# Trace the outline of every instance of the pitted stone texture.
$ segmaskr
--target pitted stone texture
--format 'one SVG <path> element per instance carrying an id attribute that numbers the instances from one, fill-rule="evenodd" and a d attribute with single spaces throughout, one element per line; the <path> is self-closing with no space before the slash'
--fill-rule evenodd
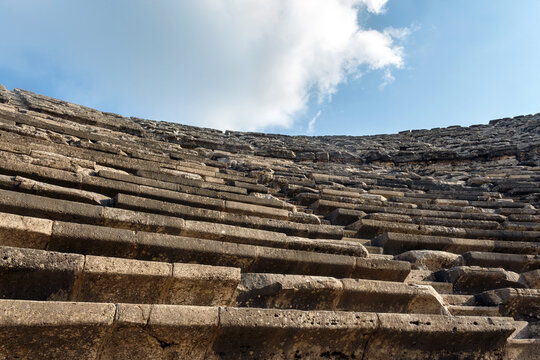
<path id="1" fill-rule="evenodd" d="M 519 281 L 519 274 L 505 270 L 501 268 L 485 268 L 473 266 L 460 266 L 449 269 L 438 271 L 435 275 L 438 280 L 452 283 L 454 291 L 458 293 L 476 293 L 488 290 L 509 287 L 515 287 L 520 288 L 525 287 Z"/>
<path id="2" fill-rule="evenodd" d="M 501 288 L 503 289 L 490 290 L 477 295 L 476 296 L 477 299 L 481 304 L 489 306 L 499 306 L 500 313 L 506 316 L 511 316 L 519 320 L 523 320 L 532 321 L 534 324 L 540 321 L 540 289 L 529 289 Z"/>
<path id="3" fill-rule="evenodd" d="M 168 289 L 164 297 L 164 302 L 170 304 L 185 305 L 194 304 L 207 306 L 220 305 L 230 305 L 233 300 L 233 294 L 240 280 L 240 269 L 236 268 L 177 263 L 173 264 L 172 278 Z"/>
<path id="4" fill-rule="evenodd" d="M 214 353 L 224 359 L 243 359 L 264 358 L 287 359 L 296 357 L 305 358 L 316 358 L 330 356 L 337 351 L 339 356 L 360 357 L 371 333 L 376 330 L 378 322 L 377 315 L 373 313 L 341 313 L 320 311 L 314 312 L 307 312 L 295 310 L 283 311 L 267 309 L 220 308 L 220 328 L 213 346 Z"/>
<path id="5" fill-rule="evenodd" d="M 39 250 L 0 246 L 0 297 L 4 299 L 54 300 L 61 301 L 70 300 L 76 275 L 82 271 L 85 259 L 82 255 L 58 253 Z"/>
<path id="6" fill-rule="evenodd" d="M 81 301 L 130 303 L 162 303 L 162 292 L 166 291 L 166 287 L 172 272 L 172 265 L 164 263 L 92 256 L 86 256 L 83 272 L 76 279 L 74 300 Z"/>
<path id="7" fill-rule="evenodd" d="M 337 305 L 337 310 L 382 312 L 395 313 L 412 313 L 435 314 L 445 314 L 446 311 L 443 304 L 443 300 L 431 286 L 407 284 L 391 282 L 369 280 L 353 279 L 343 279 L 343 293 Z"/>
<path id="8" fill-rule="evenodd" d="M 1 245 L 8 246 L 29 247 L 43 249 L 47 246 L 52 230 L 53 222 L 46 219 L 32 218 L 9 214 L 3 214 L 0 217 L 0 237 Z"/>
<path id="9" fill-rule="evenodd" d="M 341 293 L 343 288 L 342 282 L 334 278 L 311 276 L 303 276 L 272 274 L 263 274 L 249 273 L 243 275 L 237 291 L 236 306 L 242 306 L 266 308 L 296 309 L 309 310 L 329 310 L 334 309 Z"/>
<path id="10" fill-rule="evenodd" d="M 520 274 L 519 282 L 523 284 L 527 287 L 536 289 L 540 289 L 540 270 L 534 270 L 532 271 L 531 271 Z"/>
<path id="11" fill-rule="evenodd" d="M 113 323 L 115 308 L 114 304 L 22 301 L 12 300 L 1 300 L 0 305 L 0 359 L 30 358 L 35 359 L 95 359 L 103 342 L 103 338 Z"/>
<path id="12" fill-rule="evenodd" d="M 152 305 L 119 304 L 116 322 L 118 326 L 104 347 L 101 359 L 177 359 L 205 359 L 206 352 L 212 343 L 214 334 L 218 325 L 218 308 L 213 307 Z"/>
<path id="13" fill-rule="evenodd" d="M 426 250 L 412 250 L 396 256 L 396 259 L 410 262 L 420 269 L 428 269 L 433 271 L 462 265 L 462 261 L 459 255 L 442 251 Z"/>

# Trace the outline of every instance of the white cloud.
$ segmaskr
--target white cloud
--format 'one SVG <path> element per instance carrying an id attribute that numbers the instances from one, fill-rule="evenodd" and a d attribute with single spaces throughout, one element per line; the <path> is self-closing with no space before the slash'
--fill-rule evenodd
<path id="1" fill-rule="evenodd" d="M 365 4 L 370 12 L 379 13 L 383 12 L 386 10 L 384 8 L 388 0 L 362 0 L 361 3 Z"/>
<path id="2" fill-rule="evenodd" d="M 36 59 L 48 65 L 56 87 L 65 93 L 64 97 L 91 106 L 108 107 L 127 115 L 137 114 L 146 117 L 225 129 L 260 130 L 270 127 L 290 127 L 299 115 L 305 113 L 309 99 L 314 96 L 321 102 L 329 100 L 344 81 L 368 70 L 400 67 L 403 62 L 402 48 L 394 42 L 407 30 L 391 29 L 380 31 L 360 28 L 357 21 L 358 12 L 383 13 L 387 0 L 291 0 L 259 1 L 237 0 L 159 1 L 132 0 L 77 2 L 68 0 L 30 1 L 7 0 L 0 5 L 0 32 L 15 34 L 6 38 L 0 58 L 0 66 L 30 76 L 43 76 L 44 70 L 32 63 Z"/>
<path id="3" fill-rule="evenodd" d="M 382 83 L 379 86 L 379 90 L 384 90 L 384 88 L 396 80 L 392 73 L 389 69 L 386 69 L 384 72 L 382 79 Z"/>
<path id="4" fill-rule="evenodd" d="M 319 110 L 316 114 L 308 123 L 307 132 L 308 134 L 312 134 L 314 131 L 314 127 L 317 120 L 320 116 L 321 114 L 321 110 Z"/>

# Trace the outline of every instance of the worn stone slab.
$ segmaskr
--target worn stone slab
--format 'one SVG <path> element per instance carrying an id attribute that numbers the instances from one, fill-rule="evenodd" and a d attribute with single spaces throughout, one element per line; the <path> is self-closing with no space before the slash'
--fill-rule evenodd
<path id="1" fill-rule="evenodd" d="M 403 359 L 430 359 L 442 356 L 458 359 L 487 359 L 495 357 L 502 353 L 507 338 L 516 328 L 505 318 L 453 317 L 434 315 L 390 314 L 372 313 L 283 310 L 259 309 L 220 308 L 220 326 L 212 350 L 222 358 L 246 359 L 257 358 L 278 358 L 282 359 L 298 357 L 304 358 L 337 357 L 380 359 L 396 358 Z M 264 339 L 263 343 L 256 339 Z"/>
<path id="2" fill-rule="evenodd" d="M 213 353 L 223 359 L 242 359 L 265 358 L 288 359 L 296 357 L 305 358 L 323 358 L 337 352 L 342 356 L 362 357 L 363 350 L 371 334 L 377 329 L 378 323 L 377 315 L 372 313 L 350 313 L 342 312 L 283 310 L 235 308 L 220 308 L 220 325 L 215 342 L 212 347 Z"/>
<path id="3" fill-rule="evenodd" d="M 116 307 L 112 304 L 55 302 L 53 301 L 45 302 L 14 300 L 0 300 L 0 355 L 5 359 L 25 358 L 38 359 L 96 359 L 98 353 L 113 322 Z"/>
<path id="4" fill-rule="evenodd" d="M 195 264 L 174 263 L 173 266 L 172 278 L 166 292 L 163 296 L 162 302 L 167 304 L 212 306 L 221 305 L 225 306 L 230 305 L 233 300 L 233 295 L 241 279 L 240 268 L 201 265 Z"/>
<path id="5" fill-rule="evenodd" d="M 385 221 L 389 221 L 401 223 L 411 223 L 413 222 L 413 218 L 407 215 L 400 214 L 386 213 L 372 213 L 365 216 L 366 219 L 378 220 Z"/>
<path id="6" fill-rule="evenodd" d="M 434 217 L 414 217 L 414 223 L 424 225 L 438 225 L 448 227 L 468 228 L 481 229 L 500 229 L 501 225 L 495 221 L 478 220 L 460 219 L 436 218 Z"/>
<path id="7" fill-rule="evenodd" d="M 41 249 L 45 249 L 49 241 L 52 230 L 53 221 L 45 219 L 21 216 L 12 214 L 0 213 L 0 244 L 4 246 L 27 247 Z"/>
<path id="8" fill-rule="evenodd" d="M 497 306 L 480 306 L 458 305 L 448 305 L 448 310 L 452 315 L 457 316 L 502 316 Z"/>
<path id="9" fill-rule="evenodd" d="M 490 267 L 501 267 L 508 270 L 520 273 L 540 269 L 540 255 L 534 255 L 512 254 L 507 254 L 491 252 L 479 252 L 474 251 L 470 252 L 467 252 L 462 255 L 465 265 L 471 266 Z"/>
<path id="10" fill-rule="evenodd" d="M 462 265 L 462 259 L 459 255 L 443 251 L 427 250 L 411 250 L 396 256 L 397 260 L 407 261 L 413 264 L 418 268 L 425 268 L 434 271 L 457 266 Z"/>
<path id="11" fill-rule="evenodd" d="M 220 267 L 195 264 L 169 263 L 62 253 L 42 250 L 0 247 L 0 298 L 39 300 L 139 303 L 158 303 L 188 305 L 229 305 L 240 278 L 240 268 Z"/>
<path id="12" fill-rule="evenodd" d="M 411 269 L 410 263 L 402 261 L 382 259 L 358 258 L 357 256 L 354 269 L 350 277 L 355 278 L 392 281 L 404 281 L 407 277 Z"/>
<path id="13" fill-rule="evenodd" d="M 360 189 L 357 189 L 357 191 L 351 191 L 348 189 L 337 190 L 337 189 L 324 188 L 320 190 L 320 194 L 348 197 L 358 198 L 362 198 L 361 194 L 365 193 L 365 191 Z M 373 191 L 369 193 L 373 194 Z"/>
<path id="14" fill-rule="evenodd" d="M 537 321 L 540 317 L 540 289 L 503 288 L 487 291 L 476 295 L 476 298 L 479 303 L 488 306 L 498 306 L 501 313 L 505 316 L 511 316 L 518 320 Z"/>
<path id="15" fill-rule="evenodd" d="M 482 240 L 484 239 L 468 239 L 439 236 L 434 236 L 388 232 L 372 240 L 373 244 L 379 246 L 384 247 L 385 253 L 394 254 L 400 254 L 407 251 L 418 250 L 435 250 L 448 252 L 458 254 L 462 254 L 468 251 L 479 251 L 505 253 L 524 254 L 540 254 L 540 244 L 528 242 L 516 241 Z"/>
<path id="16" fill-rule="evenodd" d="M 225 191 L 246 194 L 247 192 L 245 189 L 227 185 L 219 184 L 211 182 L 206 182 L 201 180 L 191 179 L 179 176 L 176 176 L 155 171 L 141 170 L 137 170 L 136 175 L 141 178 L 144 178 L 154 180 L 158 180 L 164 182 L 188 186 L 199 187 L 205 189 L 210 189 L 220 191 Z"/>
<path id="17" fill-rule="evenodd" d="M 275 219 L 286 220 L 289 218 L 289 211 L 284 209 L 280 209 L 273 207 L 267 207 L 253 204 L 249 204 L 240 202 L 225 200 L 224 210 L 230 212 L 238 214 L 247 215 L 251 215 L 269 218 Z"/>
<path id="18" fill-rule="evenodd" d="M 362 211 L 355 210 L 349 209 L 338 208 L 327 214 L 325 218 L 329 220 L 334 225 L 340 225 L 345 226 L 350 224 L 367 215 Z"/>
<path id="19" fill-rule="evenodd" d="M 133 260 L 127 259 L 94 256 L 88 255 L 85 260 L 84 269 L 75 282 L 73 300 L 78 301 L 107 302 L 136 303 L 160 303 L 162 299 L 172 273 L 172 265 L 165 263 Z"/>
<path id="20" fill-rule="evenodd" d="M 183 237 L 139 232 L 135 238 L 136 246 L 136 252 L 135 257 L 144 260 L 191 263 L 220 266 L 237 267 L 243 269 L 249 269 L 257 258 L 259 247 L 250 245 L 239 244 L 217 241 Z"/>
<path id="21" fill-rule="evenodd" d="M 245 307 L 289 309 L 312 310 L 334 310 L 343 290 L 343 285 L 341 281 L 335 278 L 318 276 L 250 273 L 244 273 L 237 290 L 234 306 Z"/>
<path id="22" fill-rule="evenodd" d="M 13 91 L 24 98 L 25 104 L 31 109 L 40 112 L 42 112 L 63 118 L 83 124 L 87 124 L 99 127 L 103 127 L 108 129 L 117 130 L 137 135 L 142 134 L 143 130 L 141 126 L 125 118 L 115 114 L 101 112 L 97 110 L 79 105 L 60 101 L 43 95 L 36 94 L 32 92 L 20 89 L 14 89 Z"/>
<path id="23" fill-rule="evenodd" d="M 520 274 L 519 282 L 525 285 L 530 288 L 540 289 L 540 270 L 535 270 L 531 271 Z"/>
<path id="24" fill-rule="evenodd" d="M 172 357 L 189 358 L 236 358 L 272 357 L 276 358 L 342 356 L 366 356 L 377 359 L 389 357 L 429 359 L 442 354 L 451 358 L 484 359 L 488 356 L 494 356 L 515 328 L 507 318 L 457 317 L 434 315 L 389 314 L 358 312 L 314 311 L 161 305 L 71 303 L 0 300 L 0 347 L 9 346 L 10 353 L 24 357 L 39 354 L 60 359 L 77 358 L 102 358 L 159 359 Z"/>
<path id="25" fill-rule="evenodd" d="M 513 339 L 509 339 L 506 347 L 505 352 L 506 359 L 515 359 L 532 360 L 536 360 L 540 351 L 540 339 Z"/>
<path id="26" fill-rule="evenodd" d="M 257 257 L 253 263 L 249 268 L 249 272 L 279 273 L 292 274 L 317 275 L 339 277 L 351 277 L 355 264 L 355 258 L 347 256 L 301 251 L 279 249 L 263 247 L 258 247 L 257 252 Z"/>
<path id="27" fill-rule="evenodd" d="M 202 221 L 217 223 L 278 232 L 282 232 L 289 235 L 302 236 L 313 238 L 341 238 L 342 234 L 342 230 L 338 228 L 321 225 L 303 224 L 295 222 L 273 219 L 261 217 L 256 213 L 249 216 L 195 207 L 162 201 L 138 197 L 122 194 L 117 194 L 114 199 L 114 206 L 122 209 L 180 217 L 187 220 Z"/>
<path id="28" fill-rule="evenodd" d="M 436 236 L 454 237 L 458 237 L 476 239 L 489 239 L 515 241 L 526 241 L 537 242 L 540 238 L 540 232 L 536 231 L 491 230 L 485 229 L 476 229 L 456 227 L 450 227 L 430 225 L 422 225 L 402 223 L 395 223 L 391 222 L 367 219 L 361 219 L 347 227 L 348 229 L 357 230 L 359 235 L 365 237 L 376 237 L 388 232 L 395 232 L 409 234 L 416 234 Z"/>
<path id="29" fill-rule="evenodd" d="M 448 317 L 437 315 L 399 314 L 389 314 L 379 313 L 378 317 L 380 322 L 379 329 L 370 340 L 365 352 L 365 357 L 371 359 L 429 359 L 438 358 L 461 359 L 486 359 L 501 358 L 508 338 L 515 328 L 506 318 L 466 317 Z"/>
<path id="30" fill-rule="evenodd" d="M 349 277 L 355 267 L 355 259 L 362 259 L 349 256 L 256 246 L 217 241 L 160 234 L 88 225 L 60 222 L 55 222 L 53 233 L 50 245 L 51 250 L 93 255 L 132 258 L 153 261 L 195 263 L 211 265 L 237 267 L 254 272 L 276 272 Z M 368 277 L 396 279 L 404 278 L 409 270 L 408 263 L 406 268 L 398 262 L 376 259 L 366 260 L 361 267 L 356 265 L 357 269 L 363 269 L 355 272 L 354 277 Z"/>
<path id="31" fill-rule="evenodd" d="M 438 294 L 431 286 L 419 285 L 415 285 L 385 281 L 354 279 L 342 279 L 343 287 L 342 293 L 335 310 L 359 311 L 401 313 L 444 314 L 445 312 L 442 298 Z"/>
<path id="32" fill-rule="evenodd" d="M 241 181 L 239 181 L 235 180 L 230 183 L 233 185 L 239 188 L 244 188 L 250 193 L 254 192 L 257 193 L 261 193 L 265 194 L 269 192 L 267 187 L 263 185 L 247 182 L 246 183 L 246 178 L 241 178 Z M 221 175 L 219 176 L 224 175 L 226 174 L 220 174 Z"/>
<path id="33" fill-rule="evenodd" d="M 86 203 L 103 205 L 105 206 L 111 204 L 111 199 L 104 195 L 87 191 L 49 184 L 44 182 L 37 181 L 19 176 L 10 176 L 0 175 L 0 187 L 11 190 L 19 190 L 23 192 L 28 192 L 33 194 L 46 196 L 56 198 L 82 202 Z"/>
<path id="34" fill-rule="evenodd" d="M 452 283 L 454 292 L 459 293 L 476 293 L 488 290 L 509 287 L 516 287 L 520 288 L 525 287 L 519 281 L 519 275 L 513 272 L 507 271 L 501 268 L 485 268 L 474 266 L 459 266 L 453 268 L 436 272 L 435 275 L 438 281 L 443 281 Z"/>
<path id="35" fill-rule="evenodd" d="M 87 204 L 15 192 L 4 190 L 0 190 L 0 211 L 35 217 L 41 217 L 47 219 L 65 221 L 73 221 L 81 223 L 93 224 L 135 230 L 141 230 L 179 234 L 184 224 L 183 219 L 155 214 L 151 214 Z"/>
<path id="36" fill-rule="evenodd" d="M 50 300 L 65 301 L 71 299 L 75 277 L 83 268 L 85 261 L 84 255 L 68 254 L 31 249 L 0 246 L 0 298 L 7 299 Z"/>

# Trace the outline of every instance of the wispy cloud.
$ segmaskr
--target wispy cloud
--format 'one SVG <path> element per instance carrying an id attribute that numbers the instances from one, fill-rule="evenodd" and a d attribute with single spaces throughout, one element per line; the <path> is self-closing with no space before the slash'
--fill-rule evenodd
<path id="1" fill-rule="evenodd" d="M 382 82 L 379 86 L 379 90 L 383 91 L 386 87 L 387 86 L 393 82 L 394 82 L 395 78 L 392 73 L 391 70 L 387 69 L 384 72 L 382 79 Z"/>
<path id="2" fill-rule="evenodd" d="M 321 110 L 319 110 L 316 114 L 308 123 L 307 132 L 308 134 L 312 134 L 314 131 L 314 127 L 317 120 L 320 116 L 321 114 Z"/>
<path id="3" fill-rule="evenodd" d="M 305 111 L 311 98 L 326 102 L 347 79 L 367 71 L 402 66 L 403 50 L 395 41 L 405 30 L 388 29 L 384 31 L 360 28 L 357 20 L 358 12 L 383 13 L 387 0 L 296 0 L 262 1 L 236 0 L 161 1 L 131 0 L 75 2 L 69 0 L 23 1 L 6 0 L 0 3 L 0 32 L 17 35 L 3 38 L 0 67 L 22 72 L 29 77 L 45 70 L 28 64 L 28 53 L 39 64 L 50 64 L 55 86 L 63 92 L 62 96 L 87 105 L 100 107 L 105 104 L 126 115 L 136 114 L 149 118 L 201 125 L 224 129 L 261 130 L 271 126 L 287 128 Z"/>

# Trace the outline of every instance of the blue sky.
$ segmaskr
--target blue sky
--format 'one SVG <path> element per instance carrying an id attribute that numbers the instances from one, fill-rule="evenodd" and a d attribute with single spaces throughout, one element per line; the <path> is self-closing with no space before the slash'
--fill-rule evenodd
<path id="1" fill-rule="evenodd" d="M 136 116 L 225 129 L 255 130 L 291 134 L 335 134 L 358 135 L 396 132 L 404 130 L 484 123 L 495 118 L 540 112 L 540 2 L 533 0 L 452 0 L 277 0 L 263 3 L 246 0 L 202 0 L 195 2 L 168 0 L 157 2 L 142 0 L 93 1 L 51 0 L 3 0 L 0 4 L 0 33 L 4 34 L 0 51 L 0 82 L 10 89 L 18 87 L 107 111 Z"/>

